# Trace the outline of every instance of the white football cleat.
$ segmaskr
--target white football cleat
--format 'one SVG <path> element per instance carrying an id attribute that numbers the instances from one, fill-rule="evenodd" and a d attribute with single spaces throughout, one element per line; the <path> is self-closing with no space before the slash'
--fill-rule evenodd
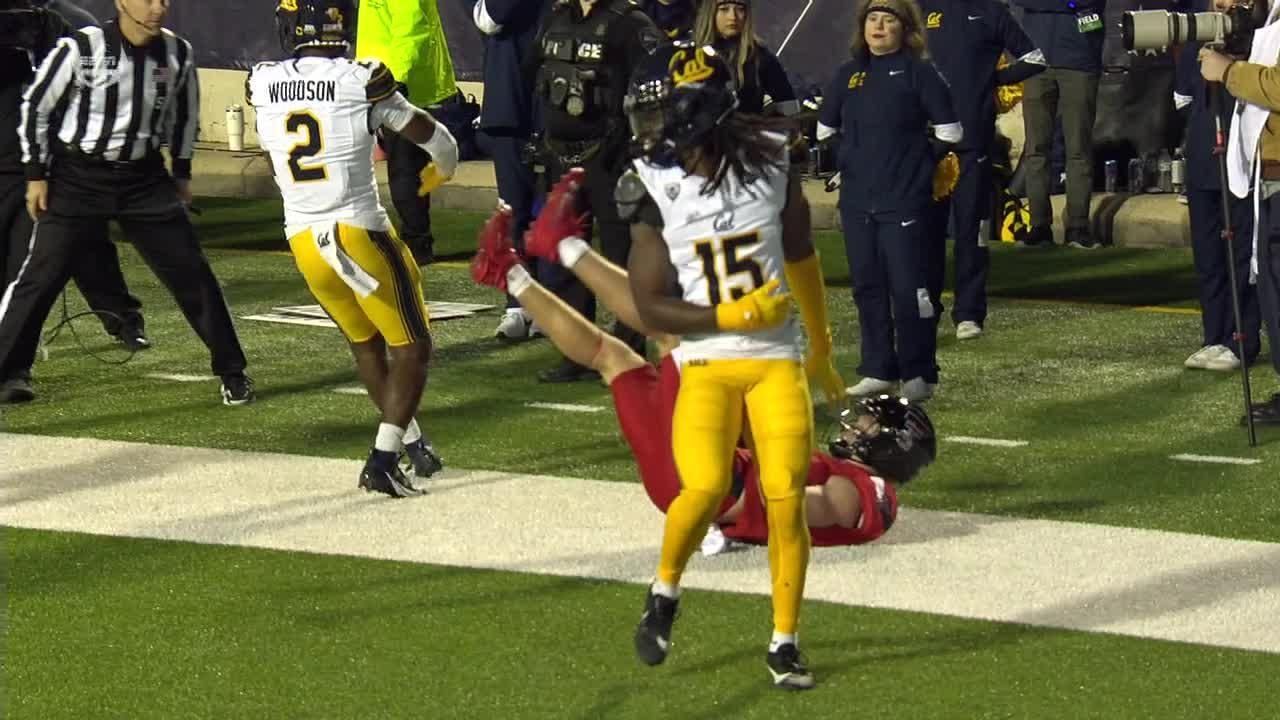
<path id="1" fill-rule="evenodd" d="M 847 388 L 846 394 L 853 397 L 860 397 L 880 394 L 889 392 L 893 390 L 895 382 L 872 377 L 865 377 L 854 386 Z"/>
<path id="2" fill-rule="evenodd" d="M 505 311 L 503 316 L 495 331 L 495 337 L 506 342 L 515 342 L 524 340 L 529 337 L 529 328 L 532 323 L 521 308 L 510 308 Z"/>
<path id="3" fill-rule="evenodd" d="M 730 540 L 724 536 L 717 524 L 711 524 L 701 543 L 701 551 L 704 556 L 713 556 L 726 552 L 729 548 L 731 544 Z"/>

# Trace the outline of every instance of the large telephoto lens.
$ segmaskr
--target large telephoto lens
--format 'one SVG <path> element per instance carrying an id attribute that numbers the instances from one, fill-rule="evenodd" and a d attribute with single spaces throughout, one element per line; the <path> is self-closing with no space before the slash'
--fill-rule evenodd
<path id="1" fill-rule="evenodd" d="M 1232 21 L 1228 15 L 1208 12 L 1196 13 L 1177 13 L 1160 10 L 1125 12 L 1122 17 L 1122 40 L 1126 50 L 1161 49 L 1179 45 L 1189 42 L 1221 42 L 1231 33 Z"/>

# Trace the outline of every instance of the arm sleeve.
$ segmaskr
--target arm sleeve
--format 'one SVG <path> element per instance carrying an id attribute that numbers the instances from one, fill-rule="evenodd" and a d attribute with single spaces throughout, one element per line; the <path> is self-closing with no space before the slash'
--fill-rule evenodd
<path id="1" fill-rule="evenodd" d="M 840 67 L 824 91 L 819 117 L 820 124 L 839 131 L 842 126 L 842 108 L 848 80 L 849 66 L 845 65 Z"/>
<path id="2" fill-rule="evenodd" d="M 399 132 L 421 111 L 398 92 L 393 92 L 374 103 L 371 109 L 371 127 L 385 127 L 394 132 Z"/>
<path id="3" fill-rule="evenodd" d="M 625 34 L 625 66 L 628 72 L 635 68 L 655 49 L 666 41 L 665 37 L 652 20 L 637 8 L 628 12 L 627 21 L 618 24 Z"/>
<path id="4" fill-rule="evenodd" d="M 1007 67 L 996 72 L 996 86 L 1015 84 L 1043 71 L 1047 64 L 1043 53 L 1035 44 L 1012 16 L 1006 7 L 995 4 L 996 27 L 1003 49 L 1016 59 Z"/>
<path id="5" fill-rule="evenodd" d="M 950 143 L 959 142 L 963 136 L 963 131 L 952 101 L 950 89 L 931 62 L 922 65 L 920 91 L 920 98 L 929 120 L 935 126 L 935 134 L 938 139 Z"/>
<path id="6" fill-rule="evenodd" d="M 1275 111 L 1280 111 L 1280 67 L 1268 67 L 1252 63 L 1238 61 L 1231 64 L 1226 74 L 1224 85 L 1232 96 L 1249 103 Z"/>
<path id="7" fill-rule="evenodd" d="M 80 59 L 78 48 L 73 39 L 65 38 L 59 41 L 55 49 L 42 63 L 31 85 L 25 93 L 21 110 L 20 135 L 23 162 L 26 167 L 26 177 L 30 180 L 41 180 L 45 178 L 51 151 L 47 144 L 50 135 L 50 117 L 71 87 L 74 77 L 74 70 Z"/>
<path id="8" fill-rule="evenodd" d="M 179 47 L 185 49 L 184 68 L 176 88 L 176 105 L 171 137 L 169 145 L 172 162 L 172 172 L 175 178 L 186 179 L 191 178 L 191 161 L 199 127 L 199 78 L 191 46 L 184 40 L 180 40 Z"/>

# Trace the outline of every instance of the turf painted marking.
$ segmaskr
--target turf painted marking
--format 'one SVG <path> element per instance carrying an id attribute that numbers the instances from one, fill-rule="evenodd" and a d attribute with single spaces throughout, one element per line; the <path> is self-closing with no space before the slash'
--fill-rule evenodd
<path id="1" fill-rule="evenodd" d="M 345 395 L 364 396 L 368 395 L 367 389 L 363 387 L 352 386 L 350 387 L 340 387 L 333 390 L 334 393 Z"/>
<path id="2" fill-rule="evenodd" d="M 184 383 L 189 383 L 208 382 L 218 379 L 212 376 L 202 375 L 176 374 L 152 373 L 144 376 L 148 378 Z"/>
<path id="3" fill-rule="evenodd" d="M 1029 441 L 991 438 L 962 436 L 945 436 L 943 440 L 956 443 L 984 446 L 1010 448 L 1023 447 L 1029 445 Z"/>
<path id="4" fill-rule="evenodd" d="M 587 413 L 595 413 L 604 411 L 608 408 L 601 406 L 575 404 L 555 403 L 547 402 L 526 402 L 525 407 L 566 412 Z"/>
<path id="5" fill-rule="evenodd" d="M 1169 457 L 1174 460 L 1189 462 L 1217 464 L 1244 465 L 1244 466 L 1251 465 L 1260 464 L 1261 460 L 1257 459 L 1233 457 L 1229 456 L 1215 456 L 1192 454 L 1176 454 Z"/>
<path id="6" fill-rule="evenodd" d="M 361 458 L 345 460 L 0 433 L 0 525 L 26 528 L 332 554 L 646 584 L 659 555 L 663 519 L 637 484 L 449 469 L 431 479 L 426 497 L 394 501 L 355 490 Z M 814 600 L 1210 645 L 1280 654 L 1280 544 L 1079 523 L 904 509 L 888 535 L 869 546 L 815 549 L 807 577 L 806 597 Z M 686 588 L 764 595 L 769 591 L 767 551 L 754 549 L 709 558 L 696 554 L 685 577 Z M 305 479 L 301 482 L 261 482 L 262 477 Z M 630 652 L 623 626 L 619 652 Z"/>

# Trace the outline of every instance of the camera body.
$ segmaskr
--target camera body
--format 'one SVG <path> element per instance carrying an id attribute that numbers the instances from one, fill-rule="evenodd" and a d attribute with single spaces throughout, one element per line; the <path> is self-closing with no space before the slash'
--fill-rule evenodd
<path id="1" fill-rule="evenodd" d="M 1224 12 L 1181 13 L 1158 10 L 1124 12 L 1122 20 L 1122 40 L 1126 50 L 1163 49 L 1191 42 L 1197 42 L 1217 46 L 1226 54 L 1243 58 L 1249 55 L 1254 32 L 1266 22 L 1267 4 L 1259 0 L 1251 1 L 1234 5 Z"/>

